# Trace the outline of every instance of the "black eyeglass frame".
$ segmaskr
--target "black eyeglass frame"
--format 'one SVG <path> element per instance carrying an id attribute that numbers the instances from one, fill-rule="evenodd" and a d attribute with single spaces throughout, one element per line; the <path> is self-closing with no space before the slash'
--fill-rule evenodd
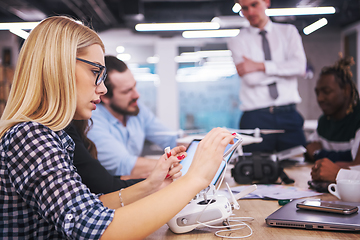
<path id="1" fill-rule="evenodd" d="M 78 60 L 88 64 L 99 68 L 100 69 L 99 73 L 96 78 L 95 83 L 96 86 L 100 85 L 105 79 L 107 75 L 106 67 L 102 65 L 80 58 L 75 58 Z"/>

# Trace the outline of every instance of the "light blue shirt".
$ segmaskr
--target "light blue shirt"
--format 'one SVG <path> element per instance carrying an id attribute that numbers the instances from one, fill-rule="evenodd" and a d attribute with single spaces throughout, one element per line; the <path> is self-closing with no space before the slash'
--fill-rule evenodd
<path id="1" fill-rule="evenodd" d="M 127 118 L 126 127 L 105 108 L 102 104 L 98 104 L 96 109 L 92 115 L 93 125 L 91 129 L 88 133 L 88 137 L 95 143 L 98 153 L 98 159 L 103 166 L 114 176 L 123 175 L 130 175 L 131 172 L 138 158 L 141 154 L 144 146 L 145 139 L 150 141 L 162 148 L 169 146 L 172 148 L 176 146 L 176 136 L 172 136 L 156 135 L 157 132 L 169 131 L 169 129 L 163 125 L 145 105 L 140 103 L 138 104 L 140 111 L 137 116 L 130 116 Z"/>

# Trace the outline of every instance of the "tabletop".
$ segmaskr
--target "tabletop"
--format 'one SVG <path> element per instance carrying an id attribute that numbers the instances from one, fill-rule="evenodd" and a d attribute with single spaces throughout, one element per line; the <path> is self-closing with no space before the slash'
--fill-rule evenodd
<path id="1" fill-rule="evenodd" d="M 312 230 L 274 227 L 267 226 L 264 219 L 280 207 L 277 200 L 247 199 L 242 199 L 237 202 L 240 204 L 240 209 L 233 211 L 236 216 L 241 217 L 251 217 L 255 219 L 251 222 L 247 222 L 253 231 L 252 235 L 246 239 L 276 239 L 278 240 L 305 239 L 309 240 L 314 239 L 360 239 L 360 233 L 356 232 L 346 232 L 317 230 Z M 159 240 L 163 239 L 170 240 L 174 239 L 179 240 L 183 240 L 194 239 L 198 240 L 219 239 L 225 239 L 214 236 L 216 229 L 209 228 L 205 227 L 197 229 L 187 233 L 181 234 L 175 234 L 169 229 L 167 225 L 165 225 L 145 239 L 150 240 Z M 295 180 L 294 186 L 304 188 L 308 188 L 307 181 L 311 179 L 310 173 L 311 171 L 311 164 L 306 164 L 304 165 L 293 166 L 285 168 L 286 175 Z M 227 236 L 243 236 L 247 235 L 251 232 L 247 227 L 230 233 L 226 233 Z M 233 166 L 229 165 L 224 180 L 226 182 L 231 186 L 239 186 L 230 175 L 230 170 Z M 324 200 L 336 200 L 338 199 L 328 193 L 315 197 Z"/>

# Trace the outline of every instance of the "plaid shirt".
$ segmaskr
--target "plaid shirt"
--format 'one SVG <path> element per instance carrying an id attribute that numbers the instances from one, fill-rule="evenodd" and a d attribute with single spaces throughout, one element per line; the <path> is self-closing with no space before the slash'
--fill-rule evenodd
<path id="1" fill-rule="evenodd" d="M 83 184 L 72 163 L 73 154 L 75 145 L 71 138 L 63 131 L 55 132 L 41 124 L 33 122 L 24 122 L 16 125 L 6 132 L 0 142 L 0 239 L 99 239 L 113 218 L 115 211 L 104 207 L 98 196 L 92 194 L 87 187 Z"/>

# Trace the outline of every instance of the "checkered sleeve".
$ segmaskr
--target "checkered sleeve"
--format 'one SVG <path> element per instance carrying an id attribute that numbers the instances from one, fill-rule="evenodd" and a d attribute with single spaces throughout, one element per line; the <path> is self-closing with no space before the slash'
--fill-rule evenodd
<path id="1" fill-rule="evenodd" d="M 7 166 L 9 170 L 11 181 L 16 191 L 28 205 L 37 212 L 47 222 L 55 226 L 56 231 L 60 233 L 69 239 L 99 239 L 112 220 L 114 215 L 114 210 L 105 208 L 96 195 L 91 194 L 88 188 L 83 184 L 72 163 L 74 144 L 70 137 L 63 131 L 55 132 L 44 126 L 38 123 L 28 122 L 20 125 L 9 139 L 8 149 L 5 149 L 8 159 Z"/>

